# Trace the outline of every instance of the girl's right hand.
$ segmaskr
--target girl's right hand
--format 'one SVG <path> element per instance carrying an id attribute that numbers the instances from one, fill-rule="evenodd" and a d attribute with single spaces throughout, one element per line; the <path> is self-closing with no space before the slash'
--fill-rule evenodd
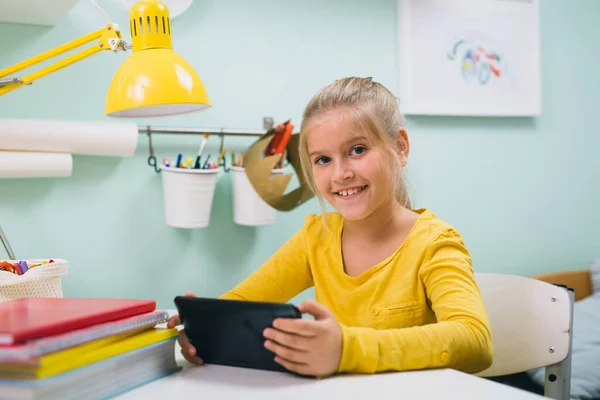
<path id="1" fill-rule="evenodd" d="M 181 353 L 186 360 L 192 364 L 201 365 L 204 363 L 196 354 L 196 350 L 189 341 L 184 329 L 179 330 L 179 336 L 178 341 L 181 348 Z M 180 317 L 176 314 L 169 318 L 167 324 L 167 328 L 173 328 L 181 324 Z M 192 292 L 186 292 L 185 294 L 186 296 L 199 297 Z"/>

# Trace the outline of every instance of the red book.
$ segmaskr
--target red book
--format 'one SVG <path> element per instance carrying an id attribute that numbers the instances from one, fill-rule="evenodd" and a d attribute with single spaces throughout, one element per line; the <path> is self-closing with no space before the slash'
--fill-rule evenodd
<path id="1" fill-rule="evenodd" d="M 24 298 L 0 303 L 0 345 L 12 345 L 25 342 L 30 340 L 64 333 L 74 330 L 154 311 L 156 307 L 156 302 L 152 300 L 88 298 Z"/>

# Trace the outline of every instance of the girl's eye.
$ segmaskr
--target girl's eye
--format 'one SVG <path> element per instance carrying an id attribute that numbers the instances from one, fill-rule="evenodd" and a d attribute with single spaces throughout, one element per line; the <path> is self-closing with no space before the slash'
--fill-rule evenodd
<path id="1" fill-rule="evenodd" d="M 355 155 L 360 155 L 364 153 L 367 150 L 366 147 L 362 146 L 354 146 L 356 147 L 352 148 L 351 153 L 354 152 Z"/>
<path id="2" fill-rule="evenodd" d="M 317 164 L 325 164 L 331 161 L 329 157 L 321 156 L 315 160 L 316 165 Z"/>

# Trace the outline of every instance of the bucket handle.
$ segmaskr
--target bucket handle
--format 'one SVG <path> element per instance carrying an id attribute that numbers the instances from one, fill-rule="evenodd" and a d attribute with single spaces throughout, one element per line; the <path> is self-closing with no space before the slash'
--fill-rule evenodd
<path id="1" fill-rule="evenodd" d="M 157 160 L 155 156 L 155 151 L 152 144 L 151 127 L 147 126 L 146 132 L 148 136 L 149 142 L 149 152 L 150 154 L 147 161 L 150 166 L 153 167 L 156 173 L 159 173 L 161 170 L 158 166 Z"/>
<path id="2" fill-rule="evenodd" d="M 223 157 L 219 160 L 220 164 L 216 167 L 222 167 L 224 172 L 229 173 L 230 169 L 227 165 L 226 160 L 227 158 L 224 152 L 225 152 L 224 143 L 224 139 L 225 135 L 223 131 L 219 133 L 220 141 L 220 147 L 219 152 L 220 156 L 222 153 Z"/>

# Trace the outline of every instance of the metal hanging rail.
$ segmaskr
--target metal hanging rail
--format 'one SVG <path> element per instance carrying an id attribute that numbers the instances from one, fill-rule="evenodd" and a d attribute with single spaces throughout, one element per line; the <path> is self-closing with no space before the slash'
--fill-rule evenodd
<path id="1" fill-rule="evenodd" d="M 272 117 L 263 117 L 263 130 L 239 129 L 213 128 L 196 128 L 174 127 L 165 127 L 139 126 L 138 130 L 140 134 L 147 134 L 149 142 L 149 150 L 148 165 L 154 168 L 155 172 L 160 172 L 160 168 L 157 161 L 154 148 L 152 142 L 152 134 L 171 134 L 194 135 L 215 134 L 220 137 L 220 152 L 224 149 L 224 136 L 262 136 L 274 128 L 274 121 Z M 225 165 L 221 166 L 227 171 Z"/>
<path id="2" fill-rule="evenodd" d="M 181 134 L 202 135 L 206 133 L 213 134 L 233 136 L 262 136 L 274 127 L 274 121 L 272 117 L 263 117 L 263 130 L 239 129 L 213 128 L 192 128 L 170 127 L 163 127 L 141 126 L 138 129 L 140 134 Z"/>
<path id="3" fill-rule="evenodd" d="M 206 133 L 213 134 L 233 136 L 261 136 L 265 134 L 267 130 L 234 129 L 196 128 L 161 127 L 153 127 L 151 126 L 145 127 L 139 126 L 139 134 L 179 134 L 202 135 Z"/>

